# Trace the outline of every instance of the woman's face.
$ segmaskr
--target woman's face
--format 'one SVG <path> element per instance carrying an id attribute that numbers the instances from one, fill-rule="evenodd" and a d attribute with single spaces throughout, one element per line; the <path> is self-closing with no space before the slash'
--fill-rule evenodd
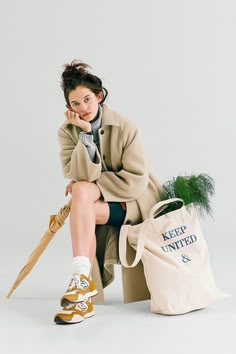
<path id="1" fill-rule="evenodd" d="M 70 107 L 66 105 L 68 109 L 72 109 L 75 112 L 79 114 L 80 118 L 86 121 L 90 121 L 94 119 L 96 117 L 98 110 L 98 105 L 101 101 L 103 97 L 103 95 L 102 91 L 96 96 L 91 90 L 86 87 L 82 86 L 77 86 L 76 89 L 72 90 L 69 94 L 68 99 L 69 99 Z"/>

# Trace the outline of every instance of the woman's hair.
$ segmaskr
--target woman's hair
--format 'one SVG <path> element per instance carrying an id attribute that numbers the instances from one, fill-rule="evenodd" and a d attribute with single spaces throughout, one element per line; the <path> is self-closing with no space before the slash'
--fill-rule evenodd
<path id="1" fill-rule="evenodd" d="M 94 75 L 89 72 L 86 68 L 91 68 L 89 65 L 79 60 L 75 59 L 69 65 L 68 63 L 63 66 L 64 70 L 61 76 L 61 87 L 64 92 L 64 96 L 67 103 L 70 107 L 69 98 L 69 93 L 73 90 L 78 86 L 83 86 L 89 89 L 97 96 L 99 92 L 103 92 L 103 98 L 100 104 L 102 105 L 106 98 L 108 94 L 107 89 L 103 87 L 101 79 Z"/>

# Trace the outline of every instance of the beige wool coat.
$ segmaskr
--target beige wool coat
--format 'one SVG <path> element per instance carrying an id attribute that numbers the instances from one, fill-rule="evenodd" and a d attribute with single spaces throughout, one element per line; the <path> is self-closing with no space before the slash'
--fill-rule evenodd
<path id="1" fill-rule="evenodd" d="M 152 206 L 160 200 L 160 194 L 162 187 L 153 174 L 143 145 L 140 136 L 140 132 L 133 120 L 109 108 L 106 104 L 102 104 L 102 121 L 101 126 L 98 131 L 100 150 L 96 147 L 96 160 L 92 163 L 86 147 L 79 138 L 81 128 L 71 124 L 66 121 L 61 125 L 58 131 L 58 139 L 60 147 L 60 158 L 64 177 L 76 181 L 88 181 L 96 184 L 100 190 L 103 199 L 107 202 L 126 202 L 126 213 L 124 224 L 136 225 L 146 219 Z M 103 287 L 107 286 L 114 278 L 114 273 L 113 264 L 119 263 L 118 247 L 119 237 L 119 228 L 109 225 L 96 225 L 97 249 L 97 257 L 102 277 Z M 141 263 L 134 268 L 126 268 L 122 267 L 122 274 L 124 302 L 143 300 L 150 297 L 146 284 Z M 134 251 L 129 245 L 127 253 L 128 259 L 132 259 L 134 255 Z"/>

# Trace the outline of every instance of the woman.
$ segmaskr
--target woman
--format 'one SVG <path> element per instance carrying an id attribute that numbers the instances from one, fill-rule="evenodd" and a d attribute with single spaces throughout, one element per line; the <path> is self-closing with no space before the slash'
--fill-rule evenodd
<path id="1" fill-rule="evenodd" d="M 54 318 L 55 323 L 75 323 L 80 322 L 86 317 L 90 317 L 94 314 L 91 298 L 98 293 L 95 285 L 92 281 L 90 274 L 96 254 L 96 244 L 95 225 L 107 225 L 138 224 L 148 217 L 148 213 L 151 208 L 160 198 L 161 185 L 150 172 L 150 167 L 139 136 L 139 132 L 133 121 L 117 112 L 113 111 L 104 104 L 108 92 L 102 85 L 102 80 L 87 70 L 90 66 L 78 60 L 74 60 L 71 64 L 65 64 L 61 84 L 66 102 L 67 111 L 65 113 L 66 120 L 59 129 L 58 136 L 60 147 L 60 156 L 64 178 L 72 179 L 65 189 L 65 195 L 72 194 L 72 204 L 70 214 L 70 225 L 73 256 L 73 263 L 72 276 L 67 291 L 62 297 L 60 303 L 63 308 Z"/>

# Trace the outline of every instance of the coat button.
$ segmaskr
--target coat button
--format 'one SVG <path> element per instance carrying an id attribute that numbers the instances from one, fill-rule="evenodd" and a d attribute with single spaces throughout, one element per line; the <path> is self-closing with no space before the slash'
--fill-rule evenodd
<path id="1" fill-rule="evenodd" d="M 101 135 L 104 134 L 104 130 L 101 130 L 100 134 L 101 132 Z"/>
<path id="2" fill-rule="evenodd" d="M 126 224 L 131 224 L 131 220 L 129 218 L 126 222 Z"/>

